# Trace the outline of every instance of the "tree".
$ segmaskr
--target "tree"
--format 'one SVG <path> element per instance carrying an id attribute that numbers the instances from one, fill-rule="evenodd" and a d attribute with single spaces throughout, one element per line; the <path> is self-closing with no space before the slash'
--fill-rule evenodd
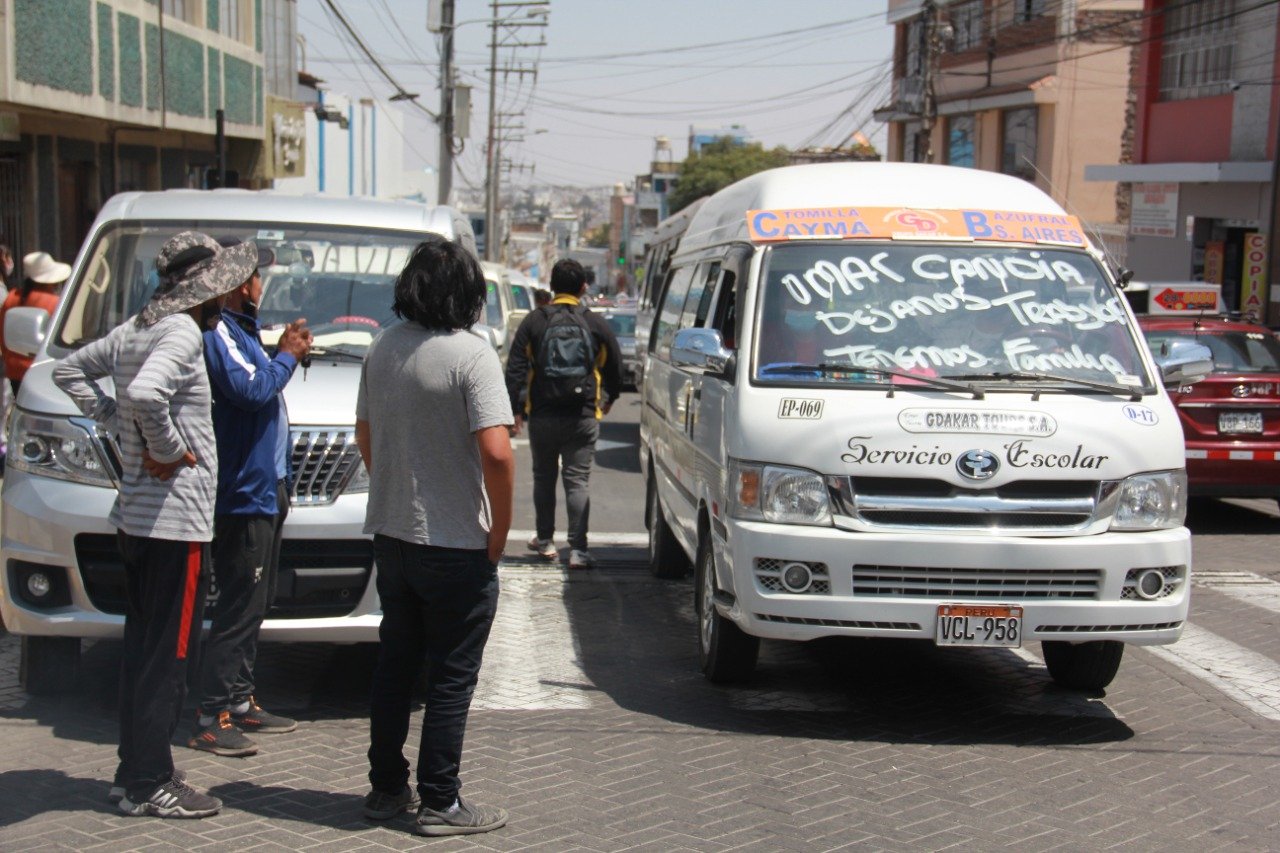
<path id="1" fill-rule="evenodd" d="M 607 248 L 610 244 L 610 223 L 602 223 L 591 229 L 587 230 L 584 239 L 585 244 L 589 247 L 598 248 Z"/>
<path id="2" fill-rule="evenodd" d="M 690 154 L 682 164 L 679 178 L 668 199 L 670 212 L 674 213 L 701 197 L 711 194 L 741 179 L 761 171 L 787 165 L 790 152 L 780 146 L 767 151 L 760 143 L 736 144 L 732 137 L 722 137 L 703 147 L 701 151 Z"/>

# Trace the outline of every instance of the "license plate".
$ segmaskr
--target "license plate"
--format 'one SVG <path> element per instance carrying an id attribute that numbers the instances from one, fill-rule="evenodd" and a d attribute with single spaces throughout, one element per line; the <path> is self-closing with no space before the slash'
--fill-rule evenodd
<path id="1" fill-rule="evenodd" d="M 965 646 L 1021 648 L 1023 607 L 1017 606 L 962 605 L 938 605 L 935 641 L 938 646 Z"/>
<path id="2" fill-rule="evenodd" d="M 1261 412 L 1220 412 L 1218 416 L 1218 429 L 1219 433 L 1258 434 L 1263 433 L 1263 418 Z"/>

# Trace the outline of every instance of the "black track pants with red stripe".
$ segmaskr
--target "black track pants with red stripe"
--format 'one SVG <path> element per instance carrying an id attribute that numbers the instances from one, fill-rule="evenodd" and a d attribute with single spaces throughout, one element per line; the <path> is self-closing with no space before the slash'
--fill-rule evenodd
<path id="1" fill-rule="evenodd" d="M 185 699 L 188 656 L 197 657 L 209 571 L 209 544 L 136 537 L 120 531 L 116 540 L 126 568 L 128 599 L 120 677 L 118 707 L 120 734 L 118 781 L 123 782 L 130 796 L 146 796 L 158 785 L 170 779 L 174 769 L 170 745 Z"/>

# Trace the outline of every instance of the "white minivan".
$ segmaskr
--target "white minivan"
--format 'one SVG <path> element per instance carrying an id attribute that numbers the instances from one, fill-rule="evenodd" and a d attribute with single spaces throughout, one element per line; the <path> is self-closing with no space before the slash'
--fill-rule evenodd
<path id="1" fill-rule="evenodd" d="M 376 640 L 381 611 L 372 578 L 374 559 L 371 539 L 362 534 L 369 480 L 354 442 L 355 401 L 362 359 L 374 335 L 396 320 L 391 310 L 394 280 L 417 243 L 428 233 L 440 234 L 476 252 L 469 221 L 455 210 L 412 203 L 228 190 L 172 191 L 115 195 L 102 209 L 81 251 L 54 318 L 34 309 L 12 309 L 6 317 L 6 342 L 11 348 L 36 354 L 8 424 L 9 453 L 2 494 L 0 612 L 7 630 L 23 636 L 20 672 L 23 685 L 32 692 L 55 691 L 73 684 L 82 639 L 120 635 L 125 613 L 125 574 L 107 517 L 115 497 L 116 467 L 113 444 L 100 426 L 84 418 L 51 380 L 54 360 L 103 335 L 142 307 L 156 286 L 154 259 L 163 242 L 179 230 L 196 229 L 218 238 L 252 239 L 273 253 L 274 262 L 263 270 L 264 290 L 259 313 L 266 343 L 272 344 L 285 323 L 304 316 L 316 338 L 309 369 L 299 369 L 285 391 L 291 429 L 293 484 L 275 597 L 262 630 L 263 639 L 350 642 Z"/>
<path id="2" fill-rule="evenodd" d="M 806 640 L 829 636 L 917 637 L 945 646 L 1018 648 L 1039 640 L 1050 675 L 1063 686 L 1101 690 L 1115 675 L 1125 645 L 1176 642 L 1188 612 L 1190 557 L 1182 431 L 1163 385 L 1193 383 L 1211 368 L 1207 349 L 1187 344 L 1154 358 L 1144 345 L 1113 275 L 1077 220 L 1025 180 L 972 169 L 893 163 L 790 166 L 749 177 L 706 199 L 688 223 L 655 298 L 642 391 L 641 461 L 646 480 L 651 569 L 659 576 L 677 576 L 694 565 L 702 670 L 713 680 L 745 679 L 755 666 L 759 638 Z"/>

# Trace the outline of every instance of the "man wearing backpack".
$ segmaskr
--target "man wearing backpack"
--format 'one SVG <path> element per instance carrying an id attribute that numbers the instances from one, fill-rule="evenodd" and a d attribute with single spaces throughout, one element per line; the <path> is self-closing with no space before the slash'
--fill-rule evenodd
<path id="1" fill-rule="evenodd" d="M 562 473 L 568 519 L 569 569 L 588 568 L 592 565 L 587 539 L 590 500 L 588 484 L 601 419 L 609 412 L 621 389 L 621 352 L 607 321 L 580 303 L 589 282 L 583 266 L 575 260 L 565 259 L 556 262 L 551 274 L 552 303 L 529 312 L 515 333 L 506 370 L 506 382 L 512 403 L 517 435 L 528 417 L 530 447 L 533 460 L 533 494 L 537 531 L 527 546 L 545 560 L 554 560 L 558 556 L 554 541 L 557 469 Z M 528 387 L 528 400 L 521 408 L 521 391 Z"/>

